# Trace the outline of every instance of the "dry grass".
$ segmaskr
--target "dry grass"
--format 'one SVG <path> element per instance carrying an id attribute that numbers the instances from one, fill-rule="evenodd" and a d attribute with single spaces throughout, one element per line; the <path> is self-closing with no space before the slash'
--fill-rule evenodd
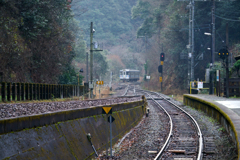
<path id="1" fill-rule="evenodd" d="M 96 95 L 96 99 L 102 98 L 106 98 L 110 95 L 108 94 L 111 94 L 109 87 L 101 86 L 102 87 L 97 86 L 99 87 L 95 88 L 94 87 L 93 94 Z M 100 90 L 100 95 L 99 92 L 99 88 Z M 101 93 L 101 98 L 100 96 Z"/>
<path id="2" fill-rule="evenodd" d="M 183 95 L 181 94 L 177 94 L 179 95 L 168 95 L 168 96 L 173 98 L 174 99 L 178 101 L 183 102 Z"/>

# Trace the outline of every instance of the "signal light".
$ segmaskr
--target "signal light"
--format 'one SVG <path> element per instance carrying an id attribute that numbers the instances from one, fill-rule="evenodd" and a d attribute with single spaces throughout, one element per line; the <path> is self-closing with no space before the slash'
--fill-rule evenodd
<path id="1" fill-rule="evenodd" d="M 162 65 L 159 65 L 158 68 L 158 72 L 161 73 L 162 73 Z"/>
<path id="2" fill-rule="evenodd" d="M 164 53 L 161 53 L 160 56 L 160 61 L 164 61 L 165 56 Z"/>
<path id="3" fill-rule="evenodd" d="M 224 49 L 220 49 L 219 52 L 219 54 L 218 54 L 222 60 L 223 59 L 224 59 L 229 56 L 228 51 L 229 50 L 222 48 Z"/>

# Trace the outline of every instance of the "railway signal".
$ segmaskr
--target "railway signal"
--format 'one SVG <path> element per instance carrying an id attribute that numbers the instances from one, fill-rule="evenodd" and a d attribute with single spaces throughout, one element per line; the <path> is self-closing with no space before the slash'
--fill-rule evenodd
<path id="1" fill-rule="evenodd" d="M 162 53 L 160 55 L 160 61 L 164 61 L 165 57 L 165 55 L 166 54 Z"/>
<path id="2" fill-rule="evenodd" d="M 162 84 L 163 70 L 163 66 L 165 58 L 165 54 L 163 52 L 161 53 L 160 54 L 160 65 L 158 67 L 158 72 L 162 74 L 161 75 L 159 78 L 159 82 L 161 82 L 161 92 L 162 90 Z"/>
<path id="3" fill-rule="evenodd" d="M 162 65 L 159 65 L 158 68 L 158 72 L 161 73 L 162 73 Z"/>
<path id="4" fill-rule="evenodd" d="M 227 49 L 223 48 L 224 49 L 220 49 L 218 53 L 219 57 L 224 60 L 226 58 L 229 56 L 229 53 Z"/>

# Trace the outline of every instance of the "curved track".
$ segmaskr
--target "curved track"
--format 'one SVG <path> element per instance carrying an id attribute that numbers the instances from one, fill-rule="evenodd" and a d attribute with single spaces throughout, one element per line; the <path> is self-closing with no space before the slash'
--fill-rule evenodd
<path id="1" fill-rule="evenodd" d="M 140 90 L 137 91 L 143 92 L 146 96 L 148 100 L 152 101 L 159 107 L 163 110 L 168 117 L 169 123 L 169 129 L 168 135 L 164 144 L 161 149 L 157 154 L 154 159 L 156 160 L 162 158 L 162 159 L 185 158 L 191 158 L 199 160 L 201 160 L 202 156 L 203 143 L 202 134 L 199 126 L 194 118 L 189 114 L 176 105 L 159 95 L 159 93 Z"/>

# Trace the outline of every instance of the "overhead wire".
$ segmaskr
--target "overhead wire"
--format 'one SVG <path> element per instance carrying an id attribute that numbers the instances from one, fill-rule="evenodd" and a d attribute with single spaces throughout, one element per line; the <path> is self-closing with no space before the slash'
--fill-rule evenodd
<path id="1" fill-rule="evenodd" d="M 240 20 L 236 20 L 223 17 L 219 16 L 215 14 L 215 16 L 221 19 L 228 20 L 226 21 L 231 21 L 240 22 Z"/>

